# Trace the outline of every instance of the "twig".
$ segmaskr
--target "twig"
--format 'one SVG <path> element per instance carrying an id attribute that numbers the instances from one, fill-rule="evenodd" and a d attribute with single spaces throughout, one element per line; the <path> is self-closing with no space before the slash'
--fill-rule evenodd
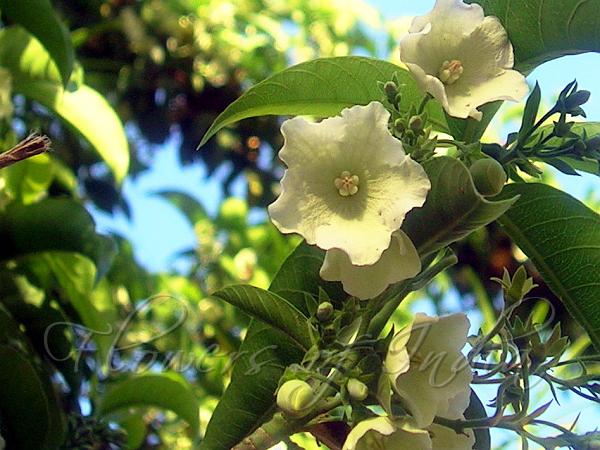
<path id="1" fill-rule="evenodd" d="M 0 153 L 0 169 L 4 168 L 39 154 L 44 153 L 50 150 L 51 142 L 49 138 L 44 135 L 40 135 L 36 133 L 33 133 L 9 150 L 3 153 Z"/>

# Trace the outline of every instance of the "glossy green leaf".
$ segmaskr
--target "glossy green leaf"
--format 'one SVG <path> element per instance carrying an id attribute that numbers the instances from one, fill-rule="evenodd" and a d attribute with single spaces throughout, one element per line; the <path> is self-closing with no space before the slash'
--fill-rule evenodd
<path id="1" fill-rule="evenodd" d="M 36 39 L 18 26 L 0 30 L 0 66 L 4 66 L 11 71 L 14 91 L 40 103 L 56 114 L 88 141 L 93 148 L 106 163 L 113 173 L 117 181 L 121 182 L 127 173 L 129 162 L 129 148 L 123 125 L 113 109 L 102 95 L 89 87 L 81 84 L 65 90 L 57 77 L 57 70 L 45 49 Z"/>
<path id="2" fill-rule="evenodd" d="M 467 0 L 467 3 L 478 3 L 483 7 L 486 14 L 498 17 L 508 32 L 509 38 L 514 48 L 517 69 L 524 72 L 529 72 L 542 63 L 562 56 L 600 50 L 600 23 L 596 20 L 598 10 L 600 6 L 600 0 L 532 0 L 522 1 L 500 0 Z"/>
<path id="3" fill-rule="evenodd" d="M 388 82 L 396 72 L 402 86 L 402 105 L 419 104 L 423 96 L 412 77 L 406 70 L 389 62 L 363 57 L 348 56 L 346 57 L 322 58 L 298 64 L 274 75 L 252 87 L 218 116 L 200 142 L 201 147 L 222 128 L 246 118 L 264 115 L 311 115 L 321 117 L 334 116 L 343 109 L 355 105 L 365 105 L 373 101 L 380 101 L 383 95 L 376 82 Z M 442 132 L 448 129 L 441 107 L 432 101 L 427 109 L 430 119 Z"/>
<path id="4" fill-rule="evenodd" d="M 240 356 L 235 363 L 230 383 L 222 397 L 213 414 L 200 448 L 204 450 L 229 450 L 259 426 L 273 410 L 275 403 L 275 392 L 286 367 L 293 363 L 299 363 L 305 354 L 285 334 L 258 321 L 253 321 L 238 352 Z M 319 286 L 331 292 L 339 287 L 336 283 L 323 283 L 318 274 L 325 253 L 317 248 L 301 243 L 286 260 L 272 282 L 270 290 L 284 297 L 304 314 L 308 314 L 303 296 L 287 295 L 296 291 L 306 292 L 318 298 Z"/>
<path id="5" fill-rule="evenodd" d="M 426 162 L 423 166 L 431 181 L 432 187 L 422 208 L 415 209 L 407 215 L 402 228 L 409 236 L 422 256 L 434 253 L 441 248 L 463 238 L 472 232 L 494 221 L 508 210 L 517 198 L 512 198 L 500 201 L 491 201 L 486 199 L 477 192 L 469 171 L 463 163 L 451 157 L 439 157 Z"/>
<path id="6" fill-rule="evenodd" d="M 46 195 L 47 190 L 53 179 L 53 165 L 50 157 L 46 154 L 41 154 L 5 168 L 2 173 L 5 181 L 5 189 L 10 196 L 17 201 L 26 204 L 36 202 Z"/>
<path id="7" fill-rule="evenodd" d="M 233 285 L 220 290 L 212 295 L 233 305 L 249 315 L 282 332 L 292 339 L 298 347 L 305 350 L 311 347 L 311 333 L 307 323 L 308 318 L 303 313 L 287 300 L 274 293 L 249 285 Z"/>
<path id="8" fill-rule="evenodd" d="M 191 386 L 181 375 L 173 373 L 132 375 L 121 381 L 113 383 L 99 401 L 98 411 L 100 415 L 106 415 L 125 408 L 144 406 L 164 409 L 172 411 L 189 424 L 195 436 L 198 432 L 199 426 L 199 406 L 194 391 Z"/>
<path id="9" fill-rule="evenodd" d="M 0 9 L 12 20 L 25 28 L 41 42 L 58 68 L 60 73 L 63 86 L 67 85 L 73 69 L 75 56 L 69 33 L 65 26 L 58 18 L 49 0 L 0 0 Z"/>
<path id="10" fill-rule="evenodd" d="M 532 261 L 549 287 L 562 301 L 571 315 L 579 322 L 588 333 L 596 349 L 600 350 L 600 284 L 598 278 L 598 267 L 600 267 L 600 216 L 573 197 L 559 190 L 543 184 L 531 184 L 519 183 L 506 186 L 500 198 L 509 198 L 517 195 L 521 196 L 518 202 L 499 220 L 510 237 Z"/>
<path id="11" fill-rule="evenodd" d="M 116 247 L 112 239 L 99 235 L 95 231 L 95 225 L 92 218 L 82 205 L 72 200 L 51 198 L 29 205 L 10 204 L 0 216 L 0 259 L 12 259 L 28 254 L 49 251 L 59 251 L 76 252 L 86 256 L 93 261 L 100 277 L 108 270 L 116 252 Z"/>
<path id="12" fill-rule="evenodd" d="M 98 153 L 112 171 L 117 181 L 121 182 L 127 174 L 129 162 L 129 151 L 127 139 L 121 121 L 103 96 L 88 86 L 83 85 L 74 91 L 62 91 L 60 87 L 51 82 L 40 80 L 27 80 L 29 81 L 14 83 L 14 89 L 27 97 L 40 103 L 56 113 L 68 124 L 85 138 Z"/>

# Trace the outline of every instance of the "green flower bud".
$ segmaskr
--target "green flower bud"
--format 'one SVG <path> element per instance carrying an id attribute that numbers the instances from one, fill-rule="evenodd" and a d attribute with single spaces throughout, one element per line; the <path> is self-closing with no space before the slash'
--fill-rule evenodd
<path id="1" fill-rule="evenodd" d="M 347 384 L 347 388 L 348 392 L 353 399 L 358 401 L 362 401 L 366 399 L 368 395 L 369 390 L 367 386 L 362 382 L 352 377 Z"/>
<path id="2" fill-rule="evenodd" d="M 319 305 L 316 314 L 317 319 L 322 322 L 326 322 L 330 320 L 332 317 L 334 310 L 334 309 L 333 305 L 329 302 L 324 302 L 320 304 Z"/>
<path id="3" fill-rule="evenodd" d="M 308 413 L 314 398 L 314 393 L 312 387 L 304 381 L 296 379 L 287 381 L 279 388 L 277 395 L 277 406 L 287 415 L 293 417 L 301 417 Z"/>
<path id="4" fill-rule="evenodd" d="M 484 196 L 491 196 L 499 194 L 507 180 L 507 176 L 501 164 L 491 158 L 479 159 L 469 168 L 475 185 L 478 191 Z"/>
<path id="5" fill-rule="evenodd" d="M 402 119 L 396 119 L 394 123 L 394 128 L 398 133 L 402 133 L 406 130 L 406 126 Z"/>
<path id="6" fill-rule="evenodd" d="M 409 121 L 409 128 L 418 134 L 423 130 L 423 126 L 424 124 L 423 120 L 421 116 L 412 116 Z"/>
<path id="7" fill-rule="evenodd" d="M 396 84 L 392 81 L 387 81 L 384 85 L 383 89 L 388 99 L 392 102 L 395 100 L 396 96 L 398 93 L 398 88 Z"/>

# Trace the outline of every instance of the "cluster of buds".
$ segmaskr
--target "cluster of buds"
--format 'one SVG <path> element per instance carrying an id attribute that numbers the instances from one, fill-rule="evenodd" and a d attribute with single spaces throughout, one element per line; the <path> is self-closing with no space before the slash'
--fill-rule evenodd
<path id="1" fill-rule="evenodd" d="M 390 127 L 392 134 L 402 141 L 406 152 L 416 161 L 425 161 L 434 155 L 436 144 L 436 139 L 432 137 L 433 130 L 432 126 L 428 125 L 428 113 L 423 109 L 431 97 L 427 95 L 420 106 L 411 105 L 407 111 L 402 111 L 401 107 L 402 97 L 401 91 L 402 87 L 399 82 L 395 74 L 390 82 L 382 83 L 378 83 L 383 93 L 383 101 L 386 106 L 391 112 Z"/>

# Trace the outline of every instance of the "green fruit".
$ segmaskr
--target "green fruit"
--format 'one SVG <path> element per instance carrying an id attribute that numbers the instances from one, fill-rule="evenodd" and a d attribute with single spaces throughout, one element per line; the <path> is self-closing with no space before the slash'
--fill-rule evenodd
<path id="1" fill-rule="evenodd" d="M 501 164 L 492 158 L 485 158 L 475 162 L 469 169 L 476 187 L 479 193 L 484 196 L 493 196 L 500 193 L 507 180 L 507 176 Z"/>

